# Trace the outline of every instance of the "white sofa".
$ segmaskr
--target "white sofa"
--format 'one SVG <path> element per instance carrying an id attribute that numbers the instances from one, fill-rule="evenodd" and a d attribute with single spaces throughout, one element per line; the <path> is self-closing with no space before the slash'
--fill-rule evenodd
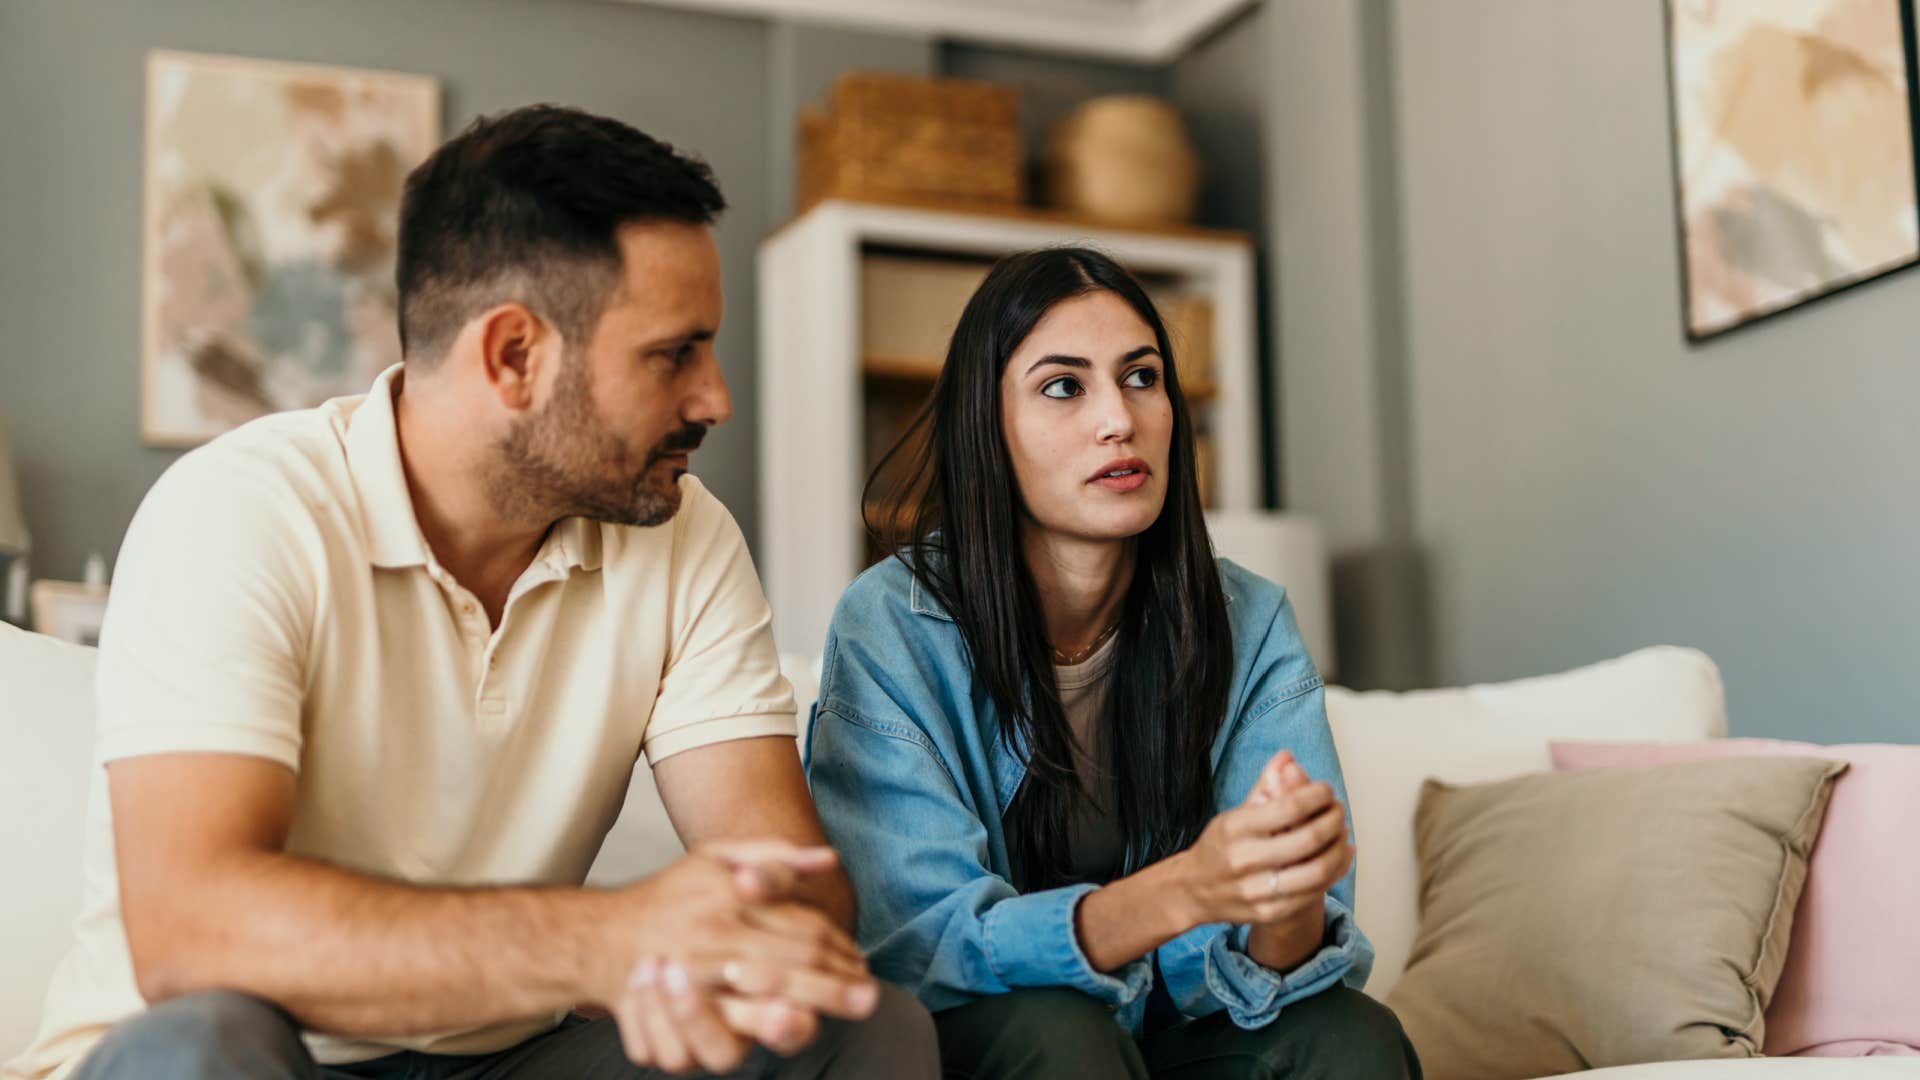
<path id="1" fill-rule="evenodd" d="M 1410 828 L 1419 782 L 1430 775 L 1457 782 L 1488 780 L 1548 768 L 1547 741 L 1555 737 L 1682 741 L 1721 737 L 1727 728 L 1719 674 L 1707 657 L 1686 649 L 1652 649 L 1574 672 L 1502 685 L 1395 695 L 1329 691 L 1329 710 L 1348 782 L 1363 861 L 1357 908 L 1380 954 L 1367 992 L 1383 998 L 1402 968 L 1415 932 L 1417 875 Z M 79 895 L 81 826 L 91 768 L 92 652 L 0 625 L 0 866 L 7 867 L 0 940 L 0 1062 L 24 1048 L 37 1022 L 43 988 L 63 949 Z M 1862 1080 L 1920 1076 L 1920 1059 L 1874 1059 L 1769 1059 L 1641 1065 L 1583 1074 L 1598 1080 Z M 624 812 L 589 879 L 598 882 L 629 880 L 677 854 L 679 847 L 642 769 Z M 812 697 L 810 664 L 790 664 L 802 702 Z"/>

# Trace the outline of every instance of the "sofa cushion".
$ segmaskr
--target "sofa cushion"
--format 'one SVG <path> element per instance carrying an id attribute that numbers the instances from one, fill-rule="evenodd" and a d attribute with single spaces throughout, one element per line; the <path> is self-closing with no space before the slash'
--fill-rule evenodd
<path id="1" fill-rule="evenodd" d="M 1415 822 L 1421 865 L 1421 926 L 1406 971 L 1389 998 L 1432 1080 L 1519 1080 L 1588 1067 L 1706 1058 L 1750 1058 L 1760 1054 L 1766 1005 L 1779 978 L 1809 856 L 1836 778 L 1848 767 L 1829 758 L 1747 758 L 1529 776 L 1461 788 L 1428 781 Z"/>
<path id="2" fill-rule="evenodd" d="M 1900 909 L 1920 894 L 1920 846 L 1901 840 L 1920 819 L 1920 746 L 1867 745 L 1827 746 L 1771 740 L 1737 739 L 1690 745 L 1594 743 L 1554 743 L 1551 750 L 1556 768 L 1627 767 L 1740 755 L 1821 756 L 1847 761 L 1851 767 L 1836 786 L 1809 868 L 1809 879 L 1794 924 L 1784 972 L 1768 1012 L 1765 1048 L 1769 1055 L 1920 1055 L 1920 921 Z"/>
<path id="3" fill-rule="evenodd" d="M 1726 734 L 1725 697 L 1717 668 L 1703 653 L 1685 648 L 1655 647 L 1568 672 L 1499 684 L 1399 693 L 1328 688 L 1327 709 L 1348 790 L 1358 852 L 1357 917 L 1377 952 L 1367 993 L 1382 1000 L 1397 981 L 1418 927 L 1418 878 L 1412 819 L 1423 780 L 1430 776 L 1459 785 L 1551 769 L 1548 744 L 1552 739 L 1609 739 L 1689 743 Z"/>
<path id="4" fill-rule="evenodd" d="M 6 866 L 6 885 L 0 888 L 6 918 L 0 924 L 0 1006 L 0 1062 L 19 1054 L 33 1037 L 51 975 L 72 939 L 70 924 L 78 910 L 81 891 L 82 839 L 91 758 L 95 651 L 0 623 L 0 822 L 0 866 Z"/>

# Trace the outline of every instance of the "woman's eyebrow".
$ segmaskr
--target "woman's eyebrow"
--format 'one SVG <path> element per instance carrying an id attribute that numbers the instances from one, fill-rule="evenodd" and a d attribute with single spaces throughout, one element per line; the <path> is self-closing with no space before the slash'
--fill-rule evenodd
<path id="1" fill-rule="evenodd" d="M 1043 366 L 1051 364 L 1081 369 L 1090 369 L 1093 365 L 1084 357 L 1061 354 L 1049 354 L 1041 358 L 1028 368 L 1026 374 L 1030 375 Z M 1124 364 L 1149 356 L 1160 356 L 1158 348 L 1152 345 L 1142 345 L 1122 355 L 1117 362 Z"/>
<path id="2" fill-rule="evenodd" d="M 1089 369 L 1093 366 L 1090 361 L 1082 357 L 1060 354 L 1049 354 L 1041 358 L 1028 368 L 1026 374 L 1030 375 L 1036 370 L 1045 365 L 1052 364 L 1081 369 Z"/>

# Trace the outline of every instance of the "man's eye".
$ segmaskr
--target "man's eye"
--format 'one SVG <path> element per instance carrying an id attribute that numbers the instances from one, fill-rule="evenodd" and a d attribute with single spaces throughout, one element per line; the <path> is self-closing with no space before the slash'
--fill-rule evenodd
<path id="1" fill-rule="evenodd" d="M 1042 386 L 1041 393 L 1045 396 L 1057 399 L 1066 399 L 1081 395 L 1081 386 L 1075 378 L 1068 376 L 1063 376 L 1048 382 Z"/>
<path id="2" fill-rule="evenodd" d="M 1150 388 L 1157 384 L 1159 374 L 1156 370 L 1149 368 L 1139 368 L 1129 373 L 1123 380 L 1123 387 L 1143 389 Z"/>

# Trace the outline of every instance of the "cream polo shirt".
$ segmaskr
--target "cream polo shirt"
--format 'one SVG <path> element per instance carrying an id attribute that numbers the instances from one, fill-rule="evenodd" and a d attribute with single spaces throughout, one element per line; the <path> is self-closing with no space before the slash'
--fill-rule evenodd
<path id="1" fill-rule="evenodd" d="M 147 495 L 125 538 L 102 638 L 98 680 L 97 761 L 179 751 L 224 751 L 270 759 L 297 771 L 297 798 L 287 850 L 373 876 L 422 884 L 581 883 L 623 801 L 635 762 L 738 738 L 796 734 L 795 701 L 778 665 L 769 611 L 738 525 L 697 479 L 682 479 L 682 509 L 666 524 L 644 529 L 568 519 L 557 524 L 513 588 L 497 631 L 476 599 L 439 566 L 420 533 L 399 458 L 393 398 L 402 368 L 383 373 L 369 394 L 256 421 L 180 459 Z M 64 1076 L 113 1023 L 141 1009 L 120 917 L 104 769 L 96 766 L 85 843 L 85 894 L 75 943 L 54 978 L 39 1039 L 7 1076 Z M 321 1064 L 346 1063 L 406 1049 L 465 1055 L 503 1049 L 552 1027 L 559 1017 L 544 1015 L 481 1029 L 369 1043 L 312 1035 L 307 1040 Z"/>

